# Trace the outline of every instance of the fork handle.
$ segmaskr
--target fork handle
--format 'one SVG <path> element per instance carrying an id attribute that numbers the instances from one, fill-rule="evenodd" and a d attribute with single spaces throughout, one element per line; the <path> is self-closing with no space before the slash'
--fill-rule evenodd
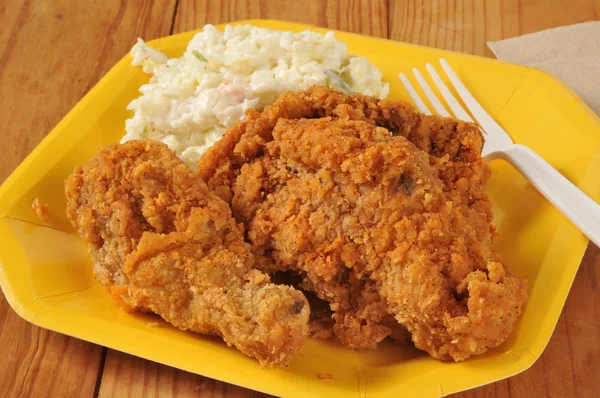
<path id="1" fill-rule="evenodd" d="M 575 224 L 591 241 L 600 247 L 600 206 L 567 179 L 535 152 L 528 147 L 518 144 L 513 144 L 504 150 L 490 154 L 487 158 L 503 158 L 509 162 L 524 176 L 559 210 Z"/>

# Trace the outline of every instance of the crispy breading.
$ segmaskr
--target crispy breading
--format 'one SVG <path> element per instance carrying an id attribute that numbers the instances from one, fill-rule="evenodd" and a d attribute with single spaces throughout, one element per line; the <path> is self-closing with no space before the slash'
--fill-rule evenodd
<path id="1" fill-rule="evenodd" d="M 488 211 L 490 206 L 485 193 L 490 173 L 480 156 L 483 145 L 483 138 L 476 126 L 457 120 L 420 114 L 411 104 L 400 101 L 383 100 L 358 94 L 350 95 L 337 90 L 318 86 L 314 86 L 304 91 L 284 93 L 277 101 L 260 112 L 253 110 L 247 110 L 244 122 L 239 122 L 224 135 L 222 139 L 215 143 L 200 160 L 197 167 L 197 173 L 208 185 L 211 190 L 228 202 L 232 201 L 232 188 L 243 164 L 262 154 L 265 143 L 272 140 L 272 132 L 279 119 L 294 119 L 330 117 L 343 120 L 360 120 L 387 129 L 395 136 L 404 136 L 419 149 L 430 154 L 430 161 L 439 170 L 440 176 L 449 189 L 456 189 L 465 194 L 463 198 L 471 205 L 483 198 L 482 204 Z"/>
<path id="2" fill-rule="evenodd" d="M 334 331 L 343 343 L 352 348 L 370 348 L 390 334 L 401 335 L 390 321 L 391 315 L 410 332 L 415 345 L 439 359 L 462 360 L 500 344 L 510 332 L 527 298 L 525 280 L 510 275 L 492 246 L 495 231 L 492 224 L 491 204 L 485 193 L 490 173 L 480 154 L 484 140 L 476 126 L 450 119 L 419 114 L 410 104 L 382 100 L 314 86 L 305 92 L 288 92 L 262 112 L 248 111 L 245 121 L 237 124 L 200 160 L 197 173 L 215 193 L 231 203 L 234 216 L 245 224 L 258 267 L 269 272 L 293 270 L 302 276 L 301 286 L 329 303 L 335 320 Z"/>
<path id="3" fill-rule="evenodd" d="M 131 141 L 124 144 L 107 147 L 87 163 L 78 167 L 65 183 L 68 217 L 83 239 L 89 243 L 94 265 L 94 273 L 102 285 L 123 309 L 157 313 L 168 322 L 181 329 L 223 337 L 226 343 L 255 358 L 264 366 L 284 366 L 301 350 L 308 335 L 309 306 L 302 293 L 290 287 L 272 284 L 269 276 L 253 268 L 254 258 L 248 243 L 244 242 L 242 228 L 232 217 L 228 204 L 211 193 L 203 182 L 162 143 L 150 141 Z"/>

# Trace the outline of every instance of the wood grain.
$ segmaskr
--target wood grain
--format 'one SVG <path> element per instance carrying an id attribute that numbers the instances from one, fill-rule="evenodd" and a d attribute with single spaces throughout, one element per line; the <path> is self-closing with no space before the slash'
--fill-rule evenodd
<path id="1" fill-rule="evenodd" d="M 102 347 L 33 326 L 22 319 L 10 308 L 4 297 L 0 297 L 0 345 L 2 349 L 2 358 L 0 362 L 0 397 L 27 397 L 43 395 L 61 397 L 89 397 L 94 393 L 103 351 Z"/>
<path id="2" fill-rule="evenodd" d="M 430 0 L 389 0 L 389 35 L 391 39 L 478 55 L 492 55 L 485 42 L 499 40 L 554 27 L 600 19 L 600 0 L 580 0 L 570 1 L 566 7 L 560 0 Z"/>
<path id="3" fill-rule="evenodd" d="M 240 387 L 205 378 L 200 376 L 119 352 L 110 350 L 107 357 L 98 397 L 102 398 L 117 397 L 209 397 L 213 398 L 228 397 L 266 397 L 266 395 Z"/>
<path id="4" fill-rule="evenodd" d="M 387 0 L 374 0 L 370 1 L 360 0 L 287 0 L 282 1 L 264 0 L 228 1 L 194 0 L 180 0 L 178 5 L 174 28 L 174 32 L 181 32 L 200 28 L 206 24 L 216 24 L 248 19 L 267 19 L 286 20 L 368 35 L 388 38 L 388 27 Z"/>
<path id="5" fill-rule="evenodd" d="M 3 126 L 0 136 L 0 183 L 4 180 L 54 126 L 82 97 L 117 60 L 126 54 L 138 36 L 152 38 L 168 35 L 176 1 L 68 1 L 26 0 L 26 1 L 0 1 L 0 111 Z M 52 396 L 57 397 L 89 397 L 93 395 L 105 350 L 101 347 L 36 327 L 19 318 L 1 295 L 0 300 L 0 345 L 2 352 L 0 363 L 0 397 Z"/>
<path id="6" fill-rule="evenodd" d="M 576 0 L 566 3 L 560 0 L 323 0 L 243 0 L 239 1 L 181 0 L 108 0 L 102 1 L 26 0 L 0 2 L 0 114 L 4 128 L 0 135 L 0 182 L 4 180 L 29 152 L 118 59 L 128 51 L 137 36 L 148 39 L 202 27 L 206 23 L 218 23 L 255 18 L 288 20 L 480 55 L 492 55 L 484 43 L 548 28 L 600 18 L 600 0 Z M 103 365 L 103 348 L 32 326 L 19 318 L 0 296 L 0 344 L 4 354 L 0 366 L 0 396 L 35 396 L 120 397 L 124 396 L 175 397 L 261 397 L 265 395 L 109 350 Z M 600 384 L 600 250 L 592 245 L 585 256 L 551 341 L 541 358 L 528 370 L 512 378 L 456 395 L 460 397 L 502 397 L 543 396 L 548 397 L 596 397 Z"/>
<path id="7" fill-rule="evenodd" d="M 138 36 L 149 39 L 169 35 L 176 0 L 162 0 L 157 2 L 149 0 L 123 1 L 115 0 L 105 1 L 27 0 L 21 3 L 16 1 L 1 2 L 0 13 L 2 24 L 0 31 L 0 106 L 3 125 L 11 128 L 2 130 L 0 144 L 0 182 L 4 180 L 23 159 L 51 129 L 116 62 L 128 52 Z"/>

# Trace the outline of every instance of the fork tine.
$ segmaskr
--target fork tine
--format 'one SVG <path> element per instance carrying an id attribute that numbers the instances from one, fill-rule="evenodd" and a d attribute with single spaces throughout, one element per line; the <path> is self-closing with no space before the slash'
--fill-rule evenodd
<path id="1" fill-rule="evenodd" d="M 409 94 L 415 104 L 420 112 L 427 115 L 431 115 L 432 113 L 422 100 L 410 82 L 404 74 L 399 74 L 399 77 Z"/>
<path id="2" fill-rule="evenodd" d="M 446 109 L 433 92 L 429 85 L 424 78 L 420 71 L 414 67 L 413 72 L 417 80 L 421 86 L 426 96 L 429 100 L 436 112 L 440 115 L 446 117 L 451 117 L 450 113 Z"/>
<path id="3" fill-rule="evenodd" d="M 441 59 L 440 62 L 445 72 L 448 76 L 451 82 L 467 107 L 471 112 L 481 127 L 486 131 L 496 131 L 498 130 L 503 131 L 501 127 L 497 123 L 484 109 L 471 94 L 458 77 L 445 59 Z"/>
<path id="4" fill-rule="evenodd" d="M 454 113 L 458 119 L 465 121 L 472 122 L 474 121 L 463 108 L 442 80 L 434 68 L 431 64 L 427 64 L 426 67 L 431 76 L 446 102 Z"/>

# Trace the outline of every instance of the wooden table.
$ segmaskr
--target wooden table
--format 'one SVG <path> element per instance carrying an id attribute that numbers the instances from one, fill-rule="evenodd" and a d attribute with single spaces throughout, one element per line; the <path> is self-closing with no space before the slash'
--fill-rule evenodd
<path id="1" fill-rule="evenodd" d="M 283 19 L 491 57 L 485 41 L 506 38 L 557 26 L 600 19 L 600 0 L 575 0 L 567 3 L 559 0 L 283 0 L 212 1 L 208 0 L 19 0 L 0 1 L 0 119 L 2 123 L 0 146 L 0 183 L 6 178 L 52 128 L 132 45 L 137 37 L 151 39 L 202 27 L 206 23 L 218 23 L 253 18 Z M 251 397 L 261 394 L 174 369 L 35 327 L 19 318 L 0 294 L 0 397 L 15 396 L 131 397 L 146 396 Z M 458 395 L 479 397 L 598 396 L 600 390 L 600 250 L 591 245 L 585 256 L 553 336 L 544 354 L 530 369 L 517 376 Z"/>

